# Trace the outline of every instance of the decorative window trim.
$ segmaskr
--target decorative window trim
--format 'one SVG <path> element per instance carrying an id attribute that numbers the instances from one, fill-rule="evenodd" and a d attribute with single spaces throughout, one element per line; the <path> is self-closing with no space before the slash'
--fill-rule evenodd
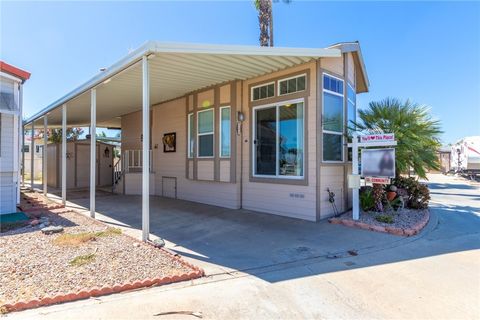
<path id="1" fill-rule="evenodd" d="M 219 158 L 223 159 L 227 159 L 231 158 L 232 150 L 231 142 L 232 128 L 231 122 L 232 118 L 232 110 L 230 106 L 223 106 L 219 108 Z M 225 109 L 229 109 L 230 111 L 230 136 L 228 142 L 229 140 L 229 155 L 222 155 L 222 110 Z"/>
<path id="2" fill-rule="evenodd" d="M 324 93 L 327 93 L 341 97 L 342 97 L 342 112 L 343 118 L 345 115 L 345 94 L 340 94 L 337 92 L 329 90 L 324 88 L 324 75 L 335 79 L 341 81 L 343 86 L 345 84 L 345 80 L 341 78 L 337 77 L 326 72 L 322 72 L 322 80 L 321 85 L 322 92 L 321 96 L 322 102 L 322 108 L 321 112 L 322 118 L 321 124 L 322 143 L 321 147 L 322 153 L 322 157 L 321 159 L 322 163 L 343 163 L 345 160 L 345 153 L 343 149 L 343 146 L 345 142 L 344 132 L 345 130 L 345 125 L 344 123 L 346 119 L 343 119 L 342 124 L 342 131 L 340 132 L 328 130 L 323 130 L 323 120 L 325 105 Z M 323 151 L 324 149 L 324 143 L 323 134 L 327 134 L 340 135 L 341 137 L 341 147 L 342 153 L 341 151 L 342 159 L 340 160 L 325 160 Z"/>
<path id="3" fill-rule="evenodd" d="M 191 137 L 193 133 L 191 129 L 191 125 L 194 120 L 194 113 L 188 113 L 187 116 L 187 158 L 189 159 L 193 159 L 195 154 L 194 145 L 196 139 L 192 139 L 194 140 L 192 141 Z"/>
<path id="4" fill-rule="evenodd" d="M 257 85 L 251 87 L 250 90 L 250 101 L 259 101 L 264 100 L 275 97 L 275 81 L 271 81 L 271 82 L 264 83 Z M 254 89 L 262 87 L 271 85 L 272 83 L 274 86 L 273 96 L 269 97 L 268 96 L 264 98 L 254 99 L 254 93 L 253 95 Z"/>
<path id="5" fill-rule="evenodd" d="M 277 95 L 280 96 L 284 96 L 300 92 L 305 92 L 308 84 L 307 81 L 307 74 L 305 73 L 301 73 L 303 74 L 300 74 L 277 80 Z M 303 90 L 297 90 L 293 92 L 283 93 L 283 95 L 280 91 L 281 86 L 281 82 L 288 81 L 288 80 L 300 78 L 300 77 L 304 77 L 305 79 L 305 86 Z"/>
<path id="6" fill-rule="evenodd" d="M 199 137 L 201 136 L 208 135 L 212 135 L 213 137 L 213 143 L 215 144 L 215 109 L 212 107 L 209 108 L 204 110 L 201 110 L 197 111 L 197 128 L 196 132 L 197 156 L 198 159 L 211 159 L 215 158 L 215 146 L 214 144 L 213 147 L 213 151 L 212 156 L 199 156 L 200 150 Z M 204 112 L 208 112 L 211 111 L 213 120 L 212 123 L 213 123 L 212 130 L 211 132 L 207 132 L 201 133 L 199 131 L 199 118 L 200 120 L 199 114 Z"/>
<path id="7" fill-rule="evenodd" d="M 305 146 L 306 142 L 306 136 L 305 132 L 306 126 L 306 106 L 304 97 L 299 99 L 287 100 L 254 107 L 252 109 L 252 134 L 251 153 L 252 167 L 251 178 L 270 179 L 278 181 L 285 180 L 302 181 L 306 179 L 306 150 Z M 303 105 L 303 146 L 304 144 L 302 162 L 303 174 L 300 176 L 287 176 L 278 174 L 279 170 L 279 165 L 278 161 L 279 155 L 279 150 L 278 146 L 279 140 L 278 129 L 276 134 L 276 175 L 264 175 L 255 173 L 256 163 L 256 146 L 253 142 L 256 136 L 256 111 L 262 109 L 275 108 L 276 116 L 276 123 L 278 124 L 279 119 L 279 107 L 288 104 L 296 104 L 301 102 Z"/>

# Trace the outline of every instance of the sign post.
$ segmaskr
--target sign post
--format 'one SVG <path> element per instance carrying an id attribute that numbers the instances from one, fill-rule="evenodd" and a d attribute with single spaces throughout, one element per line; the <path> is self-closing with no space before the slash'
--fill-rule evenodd
<path id="1" fill-rule="evenodd" d="M 356 180 L 360 181 L 359 168 L 359 160 L 358 156 L 359 152 L 359 148 L 372 147 L 384 147 L 395 146 L 398 144 L 395 140 L 394 134 L 390 133 L 385 134 L 381 134 L 365 135 L 360 136 L 359 137 L 357 133 L 353 133 L 352 142 L 347 145 L 352 148 L 352 177 L 352 181 Z M 360 184 L 352 182 L 350 188 L 352 188 L 352 212 L 353 220 L 358 220 L 360 212 L 359 196 Z M 373 182 L 377 181 L 379 182 L 381 181 L 386 182 L 382 177 L 374 177 L 369 179 Z"/>

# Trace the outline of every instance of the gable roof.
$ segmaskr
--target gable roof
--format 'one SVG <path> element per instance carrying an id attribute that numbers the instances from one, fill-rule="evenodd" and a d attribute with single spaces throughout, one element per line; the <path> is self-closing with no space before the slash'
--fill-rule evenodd
<path id="1" fill-rule="evenodd" d="M 0 71 L 4 72 L 20 79 L 24 82 L 24 81 L 29 79 L 31 74 L 28 72 L 9 64 L 3 61 L 0 61 Z"/>

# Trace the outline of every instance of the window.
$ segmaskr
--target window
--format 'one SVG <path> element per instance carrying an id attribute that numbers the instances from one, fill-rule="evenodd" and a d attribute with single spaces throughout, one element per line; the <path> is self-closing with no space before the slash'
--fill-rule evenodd
<path id="1" fill-rule="evenodd" d="M 322 119 L 323 141 L 323 161 L 343 161 L 343 143 L 344 121 L 344 113 L 343 80 L 324 74 L 323 77 L 323 108 Z"/>
<path id="2" fill-rule="evenodd" d="M 348 142 L 352 142 L 352 131 L 354 130 L 349 129 L 354 127 L 352 121 L 355 122 L 356 120 L 356 95 L 355 91 L 353 87 L 350 83 L 347 83 L 347 130 Z M 352 161 L 352 149 L 348 147 L 348 161 Z"/>
<path id="3" fill-rule="evenodd" d="M 274 82 L 268 84 L 252 87 L 251 92 L 251 100 L 254 101 L 269 98 L 274 96 L 275 94 L 275 86 Z"/>
<path id="4" fill-rule="evenodd" d="M 259 107 L 254 110 L 254 143 L 253 148 L 254 176 L 263 176 L 285 178 L 301 178 L 305 175 L 303 171 L 304 165 L 304 106 L 303 102 L 291 103 L 265 107 Z"/>
<path id="5" fill-rule="evenodd" d="M 29 153 L 30 147 L 29 149 L 30 146 L 26 144 L 23 146 L 23 152 L 28 153 Z"/>
<path id="6" fill-rule="evenodd" d="M 198 149 L 197 153 L 198 157 L 213 157 L 214 153 L 214 112 L 213 108 L 208 110 L 200 111 L 197 114 L 198 117 L 197 122 L 198 133 L 197 136 L 197 143 Z"/>
<path id="7" fill-rule="evenodd" d="M 195 114 L 192 113 L 188 114 L 188 158 L 193 158 L 194 154 L 194 143 L 195 139 L 194 130 L 194 115 Z"/>
<path id="8" fill-rule="evenodd" d="M 18 106 L 15 100 L 15 81 L 8 79 L 6 79 L 2 77 L 0 84 L 0 109 L 3 110 L 7 110 L 11 111 L 18 110 Z"/>
<path id="9" fill-rule="evenodd" d="M 230 157 L 231 133 L 231 107 L 221 107 L 220 110 L 220 157 Z"/>
<path id="10" fill-rule="evenodd" d="M 290 94 L 295 92 L 304 91 L 306 86 L 306 75 L 302 75 L 300 76 L 296 76 L 291 78 L 283 79 L 278 82 L 279 84 L 279 95 L 281 95 Z"/>

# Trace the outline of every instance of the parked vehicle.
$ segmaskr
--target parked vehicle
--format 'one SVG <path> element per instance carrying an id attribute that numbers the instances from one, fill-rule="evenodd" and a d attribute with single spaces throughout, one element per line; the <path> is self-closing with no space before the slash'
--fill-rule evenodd
<path id="1" fill-rule="evenodd" d="M 472 136 L 470 137 L 466 137 L 462 139 L 452 146 L 451 157 L 451 171 L 457 173 L 466 174 L 470 176 L 480 175 L 480 136 Z"/>

